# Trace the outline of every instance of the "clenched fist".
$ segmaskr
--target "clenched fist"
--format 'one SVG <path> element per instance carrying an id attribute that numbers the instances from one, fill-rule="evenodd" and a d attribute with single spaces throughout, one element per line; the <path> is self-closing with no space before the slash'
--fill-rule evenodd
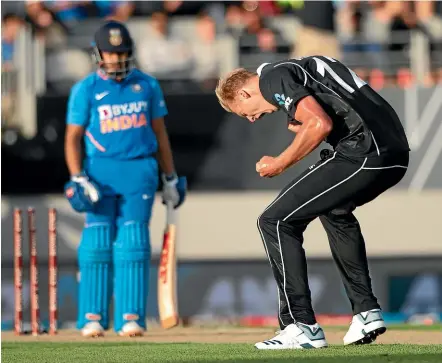
<path id="1" fill-rule="evenodd" d="M 268 178 L 276 176 L 283 172 L 285 168 L 282 162 L 277 158 L 272 157 L 268 156 L 263 156 L 256 164 L 256 170 L 262 178 L 263 177 L 268 177 Z"/>

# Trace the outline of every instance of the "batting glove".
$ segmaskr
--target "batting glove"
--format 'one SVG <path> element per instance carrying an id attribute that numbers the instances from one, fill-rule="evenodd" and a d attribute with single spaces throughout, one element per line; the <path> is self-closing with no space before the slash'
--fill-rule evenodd
<path id="1" fill-rule="evenodd" d="M 178 177 L 175 173 L 171 175 L 167 176 L 163 173 L 161 177 L 163 184 L 163 204 L 173 204 L 174 208 L 178 208 L 184 201 L 186 196 L 187 182 L 186 177 Z"/>
<path id="2" fill-rule="evenodd" d="M 93 210 L 95 205 L 101 198 L 101 194 L 99 190 L 97 185 L 92 181 L 89 178 L 83 171 L 79 174 L 72 176 L 70 181 L 65 185 L 65 194 L 73 209 L 79 212 L 89 212 Z"/>

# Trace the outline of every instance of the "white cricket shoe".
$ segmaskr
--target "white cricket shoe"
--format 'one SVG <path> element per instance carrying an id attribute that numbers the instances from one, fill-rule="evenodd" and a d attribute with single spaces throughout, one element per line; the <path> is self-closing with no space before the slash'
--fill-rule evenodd
<path id="1" fill-rule="evenodd" d="M 100 337 L 104 336 L 104 331 L 103 327 L 99 323 L 95 321 L 92 321 L 85 324 L 81 331 L 82 336 L 87 337 Z"/>
<path id="2" fill-rule="evenodd" d="M 125 323 L 122 328 L 118 333 L 121 336 L 134 337 L 138 337 L 143 336 L 144 332 L 144 329 L 137 324 L 136 322 L 132 321 Z"/>
<path id="3" fill-rule="evenodd" d="M 380 309 L 373 309 L 371 310 L 354 315 L 349 329 L 343 339 L 344 345 L 355 344 L 369 344 L 375 341 L 378 335 L 384 334 L 387 329 L 385 322 L 383 318 L 382 313 Z"/>
<path id="4" fill-rule="evenodd" d="M 307 349 L 328 347 L 324 333 L 321 327 L 317 323 L 313 325 L 308 325 L 300 323 L 289 324 L 283 331 L 278 331 L 276 336 L 269 340 L 256 343 L 255 348 L 265 350 L 286 349 Z"/>

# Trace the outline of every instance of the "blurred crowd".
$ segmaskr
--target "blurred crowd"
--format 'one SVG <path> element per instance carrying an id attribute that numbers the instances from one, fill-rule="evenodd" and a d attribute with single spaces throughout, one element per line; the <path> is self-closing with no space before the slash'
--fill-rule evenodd
<path id="1" fill-rule="evenodd" d="M 428 37 L 430 50 L 429 57 L 431 71 L 425 75 L 423 83 L 427 86 L 442 82 L 442 1 L 339 1 L 336 20 L 337 32 L 340 36 L 341 48 L 345 62 L 356 65 L 358 60 L 352 54 L 367 60 L 365 66 L 356 66 L 356 72 L 364 78 L 368 78 L 375 87 L 380 88 L 386 84 L 395 82 L 401 86 L 407 86 L 413 82 L 413 76 L 405 61 L 410 57 L 408 52 L 410 47 L 410 30 L 416 30 Z"/>
<path id="2" fill-rule="evenodd" d="M 67 1 L 55 0 L 51 1 L 26 1 L 2 2 L 2 71 L 12 70 L 14 62 L 14 45 L 21 28 L 26 24 L 31 27 L 34 36 L 44 40 L 48 56 L 49 82 L 64 79 L 60 73 L 66 70 L 67 59 L 73 60 L 78 70 L 70 72 L 78 76 L 89 70 L 80 71 L 82 62 L 90 62 L 84 46 L 73 47 L 72 39 L 80 39 L 79 35 L 86 20 L 95 19 L 114 19 L 128 22 L 147 18 L 146 33 L 137 37 L 137 59 L 142 69 L 162 79 L 187 78 L 209 89 L 213 89 L 214 83 L 219 75 L 223 51 L 218 41 L 225 34 L 237 41 L 240 66 L 249 67 L 290 57 L 320 54 L 343 60 L 377 89 L 392 84 L 405 86 L 413 82 L 409 59 L 410 30 L 419 30 L 430 39 L 430 58 L 431 70 L 425 77 L 426 86 L 442 81 L 442 1 L 369 1 L 347 0 L 321 1 L 209 1 Z M 194 16 L 195 36 L 190 40 L 170 31 L 170 23 L 179 18 Z M 278 19 L 280 15 L 296 20 L 297 28 L 293 34 L 278 26 Z M 395 32 L 401 33 L 400 37 L 394 37 Z"/>

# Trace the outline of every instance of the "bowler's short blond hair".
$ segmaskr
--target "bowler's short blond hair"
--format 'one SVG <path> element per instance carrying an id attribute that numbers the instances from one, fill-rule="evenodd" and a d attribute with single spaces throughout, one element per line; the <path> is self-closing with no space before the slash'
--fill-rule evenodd
<path id="1" fill-rule="evenodd" d="M 228 105 L 228 103 L 234 100 L 239 89 L 252 77 L 257 74 L 243 68 L 239 68 L 227 74 L 224 78 L 220 78 L 217 85 L 215 92 L 219 101 L 219 102 L 224 109 L 229 112 L 233 112 Z"/>

